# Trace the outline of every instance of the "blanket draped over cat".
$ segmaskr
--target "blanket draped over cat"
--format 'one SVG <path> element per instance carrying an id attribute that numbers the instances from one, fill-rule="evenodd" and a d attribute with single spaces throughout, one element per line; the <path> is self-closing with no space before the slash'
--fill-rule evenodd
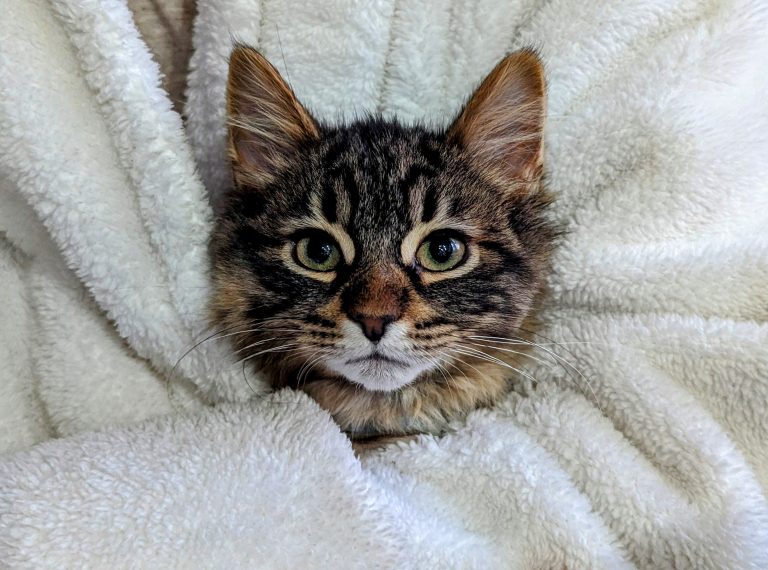
<path id="1" fill-rule="evenodd" d="M 8 454 L 0 458 L 0 564 L 15 567 L 127 566 L 468 568 L 768 568 L 768 324 L 768 115 L 765 110 L 768 8 L 762 0 L 523 1 L 327 0 L 199 0 L 184 122 L 160 86 L 160 75 L 122 0 L 5 0 L 0 25 L 0 274 L 0 442 Z M 444 437 L 425 436 L 358 458 L 336 424 L 309 396 L 292 390 L 270 394 L 265 380 L 239 364 L 226 342 L 206 342 L 180 358 L 206 335 L 210 292 L 208 242 L 214 222 L 208 195 L 222 196 L 230 177 L 226 156 L 226 75 L 233 38 L 258 48 L 281 72 L 308 110 L 322 122 L 367 112 L 444 124 L 506 53 L 533 45 L 544 62 L 548 93 L 543 148 L 553 216 L 567 231 L 554 255 L 537 348 L 524 366 L 530 378 L 492 409 L 473 413 Z"/>

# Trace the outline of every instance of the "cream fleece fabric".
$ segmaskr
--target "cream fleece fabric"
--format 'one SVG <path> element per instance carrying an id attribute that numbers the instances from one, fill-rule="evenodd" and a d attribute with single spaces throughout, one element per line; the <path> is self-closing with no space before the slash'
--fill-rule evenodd
<path id="1" fill-rule="evenodd" d="M 50 435 L 68 435 L 0 459 L 0 562 L 13 567 L 95 567 L 668 568 L 768 568 L 768 200 L 768 111 L 765 106 L 768 8 L 762 0 L 395 1 L 200 0 L 188 96 L 188 144 L 125 6 L 115 0 L 7 0 L 8 17 L 0 19 L 0 201 L 2 285 L 9 301 L 1 309 L 0 441 L 5 450 L 22 449 Z M 206 403 L 244 400 L 265 386 L 233 366 L 223 346 L 204 343 L 175 366 L 183 352 L 205 336 L 206 245 L 211 216 L 199 174 L 216 202 L 228 183 L 223 151 L 223 98 L 227 56 L 233 38 L 256 44 L 287 75 L 298 94 L 323 119 L 338 119 L 371 110 L 412 120 L 447 121 L 495 61 L 514 47 L 536 45 L 546 62 L 550 90 L 546 147 L 549 182 L 557 198 L 555 214 L 569 229 L 555 262 L 540 345 L 526 371 L 537 379 L 492 410 L 478 411 L 446 438 L 426 437 L 357 459 L 333 422 L 304 395 L 287 392 L 207 409 Z"/>

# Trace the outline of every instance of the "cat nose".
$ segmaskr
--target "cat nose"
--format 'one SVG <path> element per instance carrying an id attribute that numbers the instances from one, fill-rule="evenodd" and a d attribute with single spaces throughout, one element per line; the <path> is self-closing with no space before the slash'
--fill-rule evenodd
<path id="1" fill-rule="evenodd" d="M 400 319 L 404 312 L 409 300 L 409 293 L 407 276 L 398 268 L 382 264 L 353 279 L 341 294 L 341 300 L 342 308 L 352 322 L 359 324 L 366 338 L 373 343 L 379 342 L 386 334 L 388 325 Z"/>
<path id="2" fill-rule="evenodd" d="M 365 336 L 372 342 L 376 343 L 385 335 L 387 326 L 396 320 L 396 315 L 375 316 L 371 316 L 359 314 L 354 314 L 351 319 L 358 323 L 359 323 Z"/>

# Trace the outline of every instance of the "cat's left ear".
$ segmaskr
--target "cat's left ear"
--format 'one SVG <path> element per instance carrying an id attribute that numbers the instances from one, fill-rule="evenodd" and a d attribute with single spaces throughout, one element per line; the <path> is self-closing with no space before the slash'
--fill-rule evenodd
<path id="1" fill-rule="evenodd" d="M 499 62 L 474 93 L 448 131 L 449 139 L 465 147 L 483 169 L 487 169 L 510 181 L 531 181 L 540 176 L 543 156 L 542 141 L 546 100 L 544 71 L 541 61 L 533 51 L 523 50 L 511 54 Z"/>
<path id="2" fill-rule="evenodd" d="M 229 145 L 228 149 L 236 184 L 259 188 L 272 181 L 279 171 L 289 165 L 303 142 L 319 138 L 319 127 L 308 111 L 302 106 L 289 86 L 274 67 L 256 50 L 248 46 L 236 45 L 230 57 L 227 91 L 227 102 Z"/>

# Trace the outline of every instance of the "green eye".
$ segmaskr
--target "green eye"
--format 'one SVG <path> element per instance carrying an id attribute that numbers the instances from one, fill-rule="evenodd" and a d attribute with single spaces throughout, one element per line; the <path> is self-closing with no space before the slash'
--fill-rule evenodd
<path id="1" fill-rule="evenodd" d="M 333 270 L 338 264 L 341 258 L 340 251 L 334 240 L 329 236 L 325 234 L 319 234 L 301 238 L 295 245 L 294 254 L 295 259 L 299 265 L 311 270 L 325 272 Z"/>
<path id="2" fill-rule="evenodd" d="M 464 261 L 466 252 L 466 246 L 464 242 L 457 238 L 449 235 L 441 234 L 433 234 L 426 239 L 419 247 L 416 254 L 416 259 L 421 266 L 430 271 L 447 271 L 454 268 Z"/>

